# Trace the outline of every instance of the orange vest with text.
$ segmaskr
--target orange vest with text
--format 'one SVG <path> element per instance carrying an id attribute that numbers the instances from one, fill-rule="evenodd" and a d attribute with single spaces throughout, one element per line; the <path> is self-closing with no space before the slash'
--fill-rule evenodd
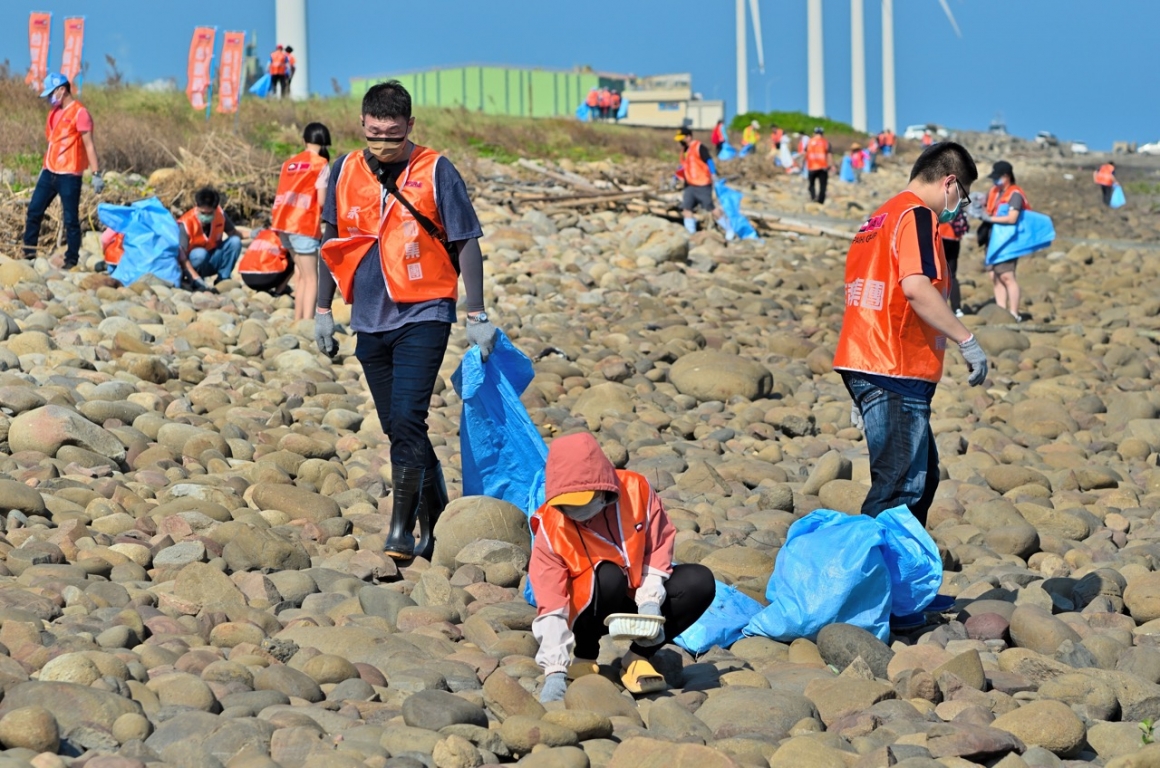
<path id="1" fill-rule="evenodd" d="M 103 259 L 108 266 L 114 266 L 118 265 L 124 254 L 124 234 L 117 232 L 103 249 Z"/>
<path id="2" fill-rule="evenodd" d="M 277 232 L 269 229 L 265 229 L 255 234 L 250 245 L 242 256 L 237 266 L 238 274 L 247 274 L 270 275 L 283 273 L 289 267 L 289 260 L 285 249 Z"/>
<path id="3" fill-rule="evenodd" d="M 533 534 L 546 536 L 550 549 L 564 561 L 569 573 L 569 625 L 590 605 L 594 592 L 596 566 L 602 562 L 614 562 L 626 573 L 630 594 L 641 586 L 643 574 L 649 513 L 653 491 L 647 480 L 637 473 L 625 470 L 616 470 L 620 485 L 616 507 L 620 542 L 610 541 L 587 527 L 574 523 L 554 507 L 546 504 L 539 508 L 530 521 Z"/>
<path id="4" fill-rule="evenodd" d="M 270 56 L 269 74 L 274 75 L 282 75 L 286 74 L 287 68 L 287 54 L 283 51 L 275 50 Z"/>
<path id="5" fill-rule="evenodd" d="M 50 129 L 47 121 L 45 132 L 48 144 L 44 159 L 44 168 L 54 173 L 72 175 L 82 175 L 88 166 L 87 156 L 82 139 L 82 135 L 76 126 L 78 114 L 83 108 L 79 101 L 74 100 L 67 107 L 63 107 L 54 126 Z"/>
<path id="6" fill-rule="evenodd" d="M 433 300 L 458 298 L 458 277 L 444 244 L 426 232 L 405 207 L 391 195 L 384 199 L 382 186 L 368 165 L 364 151 L 347 154 L 336 182 L 336 212 L 338 236 L 322 245 L 321 255 L 331 271 L 345 301 L 352 302 L 354 277 L 359 264 L 377 241 L 382 271 L 390 298 L 397 303 L 415 303 Z M 435 170 L 440 154 L 428 148 L 414 145 L 409 162 L 396 181 L 398 189 L 418 212 L 434 223 L 440 233 L 444 232 L 436 201 Z"/>
<path id="7" fill-rule="evenodd" d="M 997 215 L 1001 205 L 1007 204 L 1012 196 L 1017 193 L 1021 195 L 1023 199 L 1023 203 L 1022 210 L 1031 210 L 1031 206 L 1026 195 L 1020 187 L 1014 184 L 1010 184 L 1004 187 L 992 186 L 988 193 L 986 204 L 986 212 L 991 215 Z"/>
<path id="8" fill-rule="evenodd" d="M 208 237 L 204 233 L 204 229 L 198 217 L 198 211 L 196 207 L 189 210 L 178 219 L 178 223 L 183 226 L 188 237 L 189 249 L 200 248 L 212 251 L 221 245 L 223 237 L 225 220 L 223 211 L 220 206 L 216 208 Z"/>
<path id="9" fill-rule="evenodd" d="M 272 213 L 272 230 L 319 239 L 321 234 L 321 214 L 316 186 L 320 174 L 327 164 L 326 159 L 310 151 L 304 151 L 286 161 L 282 167 Z"/>
<path id="10" fill-rule="evenodd" d="M 835 369 L 899 378 L 917 379 L 937 383 L 942 377 L 946 338 L 917 316 L 903 292 L 899 274 L 897 233 L 904 216 L 913 211 L 930 219 L 930 244 L 939 262 L 939 277 L 931 282 L 945 297 L 948 292 L 946 261 L 935 217 L 912 192 L 903 192 L 888 201 L 871 216 L 856 235 L 848 252 L 845 274 L 846 308 L 833 365 Z"/>
<path id="11" fill-rule="evenodd" d="M 808 170 L 820 170 L 828 168 L 828 156 L 830 149 L 828 142 L 822 136 L 815 136 L 809 140 L 806 151 L 806 164 Z"/>
<path id="12" fill-rule="evenodd" d="M 1103 164 L 1093 175 L 1094 182 L 1098 185 L 1105 186 L 1114 186 L 1116 183 L 1114 168 L 1111 164 Z"/>
<path id="13" fill-rule="evenodd" d="M 683 156 L 683 175 L 687 184 L 691 186 L 709 186 L 712 182 L 712 175 L 709 166 L 701 157 L 701 142 L 694 140 L 690 140 L 689 145 Z"/>

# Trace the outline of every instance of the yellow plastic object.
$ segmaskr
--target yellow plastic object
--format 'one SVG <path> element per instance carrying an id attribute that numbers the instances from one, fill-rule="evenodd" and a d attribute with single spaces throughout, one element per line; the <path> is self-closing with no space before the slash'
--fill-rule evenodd
<path id="1" fill-rule="evenodd" d="M 646 694 L 665 690 L 668 686 L 661 674 L 646 659 L 636 659 L 627 663 L 622 673 L 621 680 L 626 690 L 633 694 Z"/>

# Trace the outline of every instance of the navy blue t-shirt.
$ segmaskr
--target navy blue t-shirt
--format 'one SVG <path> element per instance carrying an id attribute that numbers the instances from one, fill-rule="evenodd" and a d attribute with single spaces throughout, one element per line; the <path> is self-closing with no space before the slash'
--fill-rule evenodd
<path id="1" fill-rule="evenodd" d="M 358 266 L 353 282 L 351 330 L 358 332 L 382 332 L 396 329 L 410 323 L 429 321 L 456 323 L 455 302 L 449 298 L 409 304 L 396 303 L 389 296 L 380 263 L 379 248 L 377 242 Z M 483 237 L 482 229 L 462 178 L 451 162 L 441 156 L 435 166 L 435 196 L 440 218 L 449 243 Z M 332 168 L 322 218 L 323 222 L 337 226 L 336 186 L 346 155 L 335 161 Z M 404 169 L 406 162 L 383 165 L 396 178 Z"/>

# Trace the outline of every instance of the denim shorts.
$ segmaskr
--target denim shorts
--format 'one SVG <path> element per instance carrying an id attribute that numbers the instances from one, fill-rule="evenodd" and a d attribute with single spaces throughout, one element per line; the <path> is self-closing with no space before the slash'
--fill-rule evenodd
<path id="1" fill-rule="evenodd" d="M 320 249 L 320 240 L 316 238 L 295 234 L 288 234 L 289 248 L 293 253 L 301 255 L 317 255 Z"/>

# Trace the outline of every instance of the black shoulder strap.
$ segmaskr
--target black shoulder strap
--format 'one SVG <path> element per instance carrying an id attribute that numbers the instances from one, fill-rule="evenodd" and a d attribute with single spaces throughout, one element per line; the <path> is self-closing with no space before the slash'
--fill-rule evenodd
<path id="1" fill-rule="evenodd" d="M 414 206 L 401 194 L 394 179 L 382 165 L 378 159 L 366 152 L 368 165 L 388 194 L 393 196 L 400 204 L 404 206 L 426 232 L 430 236 L 446 245 L 446 237 L 430 219 L 416 210 Z"/>

